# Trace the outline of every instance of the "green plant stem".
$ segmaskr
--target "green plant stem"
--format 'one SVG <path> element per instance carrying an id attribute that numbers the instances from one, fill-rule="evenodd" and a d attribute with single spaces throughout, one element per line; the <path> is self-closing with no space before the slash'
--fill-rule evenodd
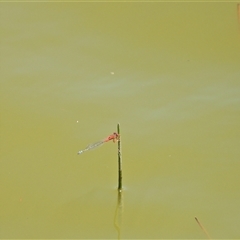
<path id="1" fill-rule="evenodd" d="M 202 230 L 208 238 L 208 239 L 212 239 L 211 238 L 207 231 L 204 227 L 200 222 L 196 216 L 195 219 L 198 224 Z"/>
<path id="2" fill-rule="evenodd" d="M 121 148 L 121 142 L 120 129 L 120 125 L 118 122 L 117 127 L 117 133 L 119 134 L 118 145 L 118 191 L 120 191 L 121 193 L 122 189 L 122 163 Z"/>

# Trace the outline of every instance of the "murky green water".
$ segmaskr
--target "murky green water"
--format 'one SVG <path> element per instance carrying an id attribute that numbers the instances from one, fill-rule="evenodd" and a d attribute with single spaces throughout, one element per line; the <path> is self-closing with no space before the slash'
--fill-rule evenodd
<path id="1" fill-rule="evenodd" d="M 240 152 L 239 146 L 240 126 L 240 38 L 236 3 L 74 3 L 0 3 L 1 42 L 0 119 L 0 183 L 0 238 L 100 238 L 104 239 L 185 238 L 207 238 L 193 217 L 198 218 L 213 238 L 239 238 L 240 204 L 239 184 Z M 105 137 L 115 131 L 118 121 L 121 125 L 123 164 L 123 181 L 124 189 L 119 204 L 117 192 L 117 144 L 108 143 L 96 150 L 77 155 L 78 151 L 93 142 Z"/>

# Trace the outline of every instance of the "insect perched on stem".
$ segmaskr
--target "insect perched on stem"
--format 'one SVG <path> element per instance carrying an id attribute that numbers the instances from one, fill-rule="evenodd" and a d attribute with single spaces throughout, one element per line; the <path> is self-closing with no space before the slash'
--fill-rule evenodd
<path id="1" fill-rule="evenodd" d="M 95 149 L 96 147 L 100 146 L 105 143 L 110 141 L 113 140 L 113 142 L 119 141 L 118 140 L 120 136 L 120 135 L 115 132 L 114 133 L 110 135 L 104 139 L 97 142 L 93 143 L 89 145 L 84 149 L 79 151 L 78 154 L 81 154 L 89 150 Z"/>

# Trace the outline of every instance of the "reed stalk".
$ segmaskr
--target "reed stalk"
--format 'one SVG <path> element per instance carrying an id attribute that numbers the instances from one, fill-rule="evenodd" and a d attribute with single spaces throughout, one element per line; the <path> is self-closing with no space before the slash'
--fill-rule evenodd
<path id="1" fill-rule="evenodd" d="M 198 224 L 202 230 L 208 238 L 208 239 L 212 239 L 211 238 L 207 231 L 204 227 L 200 222 L 196 216 L 195 219 Z"/>
<path id="2" fill-rule="evenodd" d="M 118 143 L 118 191 L 121 192 L 122 190 L 122 161 L 121 146 L 120 130 L 120 125 L 118 122 L 117 127 L 117 132 L 119 136 Z"/>

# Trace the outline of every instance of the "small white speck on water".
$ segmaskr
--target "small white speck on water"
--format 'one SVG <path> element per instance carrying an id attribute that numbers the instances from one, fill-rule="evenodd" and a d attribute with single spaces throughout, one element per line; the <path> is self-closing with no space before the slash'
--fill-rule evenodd
<path id="1" fill-rule="evenodd" d="M 77 120 L 76 122 L 78 123 L 80 121 Z"/>
<path id="2" fill-rule="evenodd" d="M 114 75 L 114 72 L 111 72 L 111 75 Z"/>

